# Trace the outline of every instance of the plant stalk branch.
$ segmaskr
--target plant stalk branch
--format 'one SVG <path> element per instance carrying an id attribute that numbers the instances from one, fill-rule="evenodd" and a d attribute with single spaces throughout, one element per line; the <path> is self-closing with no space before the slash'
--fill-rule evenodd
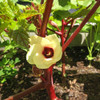
<path id="1" fill-rule="evenodd" d="M 40 36 L 45 37 L 45 34 L 47 25 L 49 18 L 52 6 L 53 0 L 47 0 L 46 5 L 45 12 L 44 12 L 42 25 L 40 31 Z"/>

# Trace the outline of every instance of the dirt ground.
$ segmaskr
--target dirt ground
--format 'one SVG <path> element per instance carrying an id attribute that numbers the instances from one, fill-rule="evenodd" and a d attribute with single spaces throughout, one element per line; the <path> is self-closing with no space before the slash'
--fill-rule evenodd
<path id="1" fill-rule="evenodd" d="M 88 53 L 86 47 L 74 47 L 72 48 L 67 48 L 66 52 L 66 76 L 64 80 L 64 82 L 62 82 L 61 71 L 61 62 L 58 62 L 56 66 L 54 67 L 53 71 L 54 83 L 56 95 L 64 100 L 100 100 L 100 60 L 97 56 L 92 62 L 92 66 L 91 67 L 87 66 L 89 65 L 88 59 L 87 61 L 86 56 Z M 22 51 L 19 51 L 17 55 L 15 55 L 21 59 L 21 63 L 17 64 L 15 67 L 19 70 L 17 75 L 13 78 L 9 80 L 7 80 L 7 82 L 3 84 L 0 84 L 0 96 L 1 100 L 3 100 L 8 97 L 12 95 L 16 94 L 36 84 L 40 81 L 40 79 L 33 76 L 31 68 L 31 65 L 30 65 L 26 62 L 25 57 L 26 53 Z M 46 90 L 40 90 L 33 93 L 32 93 L 21 100 L 49 100 L 48 94 L 47 94 Z M 95 52 L 94 57 L 96 54 Z"/>

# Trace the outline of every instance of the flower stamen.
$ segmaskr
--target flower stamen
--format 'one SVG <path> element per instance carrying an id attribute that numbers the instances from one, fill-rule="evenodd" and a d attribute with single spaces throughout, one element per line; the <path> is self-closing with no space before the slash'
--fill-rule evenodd
<path id="1" fill-rule="evenodd" d="M 48 47 L 44 47 L 44 49 L 42 53 L 43 54 L 45 58 L 50 58 L 54 56 L 54 52 L 53 48 Z"/>

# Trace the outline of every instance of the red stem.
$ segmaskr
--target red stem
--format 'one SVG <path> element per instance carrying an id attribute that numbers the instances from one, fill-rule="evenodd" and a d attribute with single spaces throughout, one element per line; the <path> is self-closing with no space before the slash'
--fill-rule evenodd
<path id="1" fill-rule="evenodd" d="M 55 33 L 60 36 L 62 35 L 61 31 L 59 30 L 60 31 L 56 31 L 47 27 L 47 29 Z"/>
<path id="2" fill-rule="evenodd" d="M 49 97 L 50 97 L 50 100 L 56 100 L 57 99 L 54 88 L 53 81 L 53 74 L 52 76 L 53 64 L 50 68 L 45 70 L 45 74 L 46 84 L 45 82 L 46 86 L 45 84 Z"/>
<path id="3" fill-rule="evenodd" d="M 48 94 L 50 98 L 50 100 L 57 100 L 57 99 L 54 88 L 53 81 L 52 71 L 53 69 L 53 64 L 51 67 L 45 70 L 44 69 L 44 73 L 45 77 L 44 75 L 45 80 L 44 78 L 45 82 L 46 80 L 45 84 Z M 46 31 L 47 25 L 49 18 L 50 14 L 53 1 L 54 0 L 47 0 L 46 5 L 45 12 L 44 12 L 42 25 L 40 31 L 40 36 L 45 37 L 45 33 Z"/>
<path id="4" fill-rule="evenodd" d="M 40 36 L 45 37 L 45 34 L 47 25 L 49 18 L 52 6 L 53 0 L 47 0 L 46 5 L 45 12 L 44 12 L 42 25 L 40 31 Z"/>
<path id="5" fill-rule="evenodd" d="M 44 0 L 41 0 L 41 4 L 45 3 L 44 2 Z"/>
<path id="6" fill-rule="evenodd" d="M 32 7 L 36 10 L 37 10 L 37 9 L 33 2 L 31 2 Z"/>
<path id="7" fill-rule="evenodd" d="M 66 40 L 67 39 L 71 30 L 72 29 L 74 20 L 71 20 L 71 25 L 66 35 L 65 36 Z"/>
<path id="8" fill-rule="evenodd" d="M 8 33 L 9 31 L 6 29 L 3 30 Z"/>
<path id="9" fill-rule="evenodd" d="M 65 41 L 64 34 L 65 24 L 66 24 L 63 18 L 62 23 L 61 34 L 62 32 L 61 39 L 62 44 L 63 46 Z M 66 76 L 65 75 L 65 56 L 63 51 L 62 60 L 62 77 Z"/>
<path id="10" fill-rule="evenodd" d="M 71 36 L 62 47 L 62 51 L 64 52 L 65 50 L 71 42 L 76 36 L 86 23 L 95 12 L 100 5 L 100 0 L 98 0 L 94 6 L 88 14 L 84 19 L 82 22 L 74 32 Z"/>
<path id="11" fill-rule="evenodd" d="M 65 27 L 66 26 L 71 22 L 74 20 L 72 19 L 70 20 L 69 21 L 65 23 Z"/>
<path id="12" fill-rule="evenodd" d="M 62 46 L 64 43 L 64 35 L 65 23 L 64 18 L 62 21 L 62 26 L 61 30 L 62 36 L 61 34 Z"/>

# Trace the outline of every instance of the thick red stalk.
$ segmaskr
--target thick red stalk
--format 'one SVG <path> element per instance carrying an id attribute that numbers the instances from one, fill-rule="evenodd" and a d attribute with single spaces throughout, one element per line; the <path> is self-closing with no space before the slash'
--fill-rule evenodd
<path id="1" fill-rule="evenodd" d="M 64 26 L 65 22 L 63 18 L 62 23 L 61 34 L 62 32 L 61 38 L 62 42 L 61 40 L 63 46 L 64 42 L 64 34 L 65 24 Z"/>
<path id="2" fill-rule="evenodd" d="M 65 50 L 71 42 L 76 36 L 83 27 L 87 22 L 90 18 L 95 12 L 100 5 L 100 0 L 98 0 L 94 6 L 88 14 L 84 19 L 82 22 L 74 32 L 71 36 L 62 47 L 62 51 L 64 52 Z"/>
<path id="3" fill-rule="evenodd" d="M 45 70 L 44 71 L 44 76 L 45 74 L 44 78 L 46 82 L 45 83 L 46 88 L 49 96 L 50 98 L 50 100 L 57 100 L 57 99 L 54 88 L 53 82 L 53 78 L 52 74 L 53 66 L 51 66 L 51 67 Z M 47 0 L 46 5 L 45 12 L 44 12 L 42 25 L 40 31 L 40 36 L 45 37 L 45 36 L 47 25 L 49 18 L 52 6 L 53 0 Z"/>
<path id="4" fill-rule="evenodd" d="M 49 18 L 52 6 L 53 0 L 47 0 L 46 5 L 45 12 L 44 12 L 42 25 L 40 31 L 40 36 L 45 37 L 45 33 L 46 31 L 47 25 Z"/>
<path id="5" fill-rule="evenodd" d="M 56 100 L 57 99 L 54 88 L 53 81 L 53 74 L 52 76 L 53 64 L 50 68 L 45 70 L 45 77 L 46 81 L 45 85 L 49 96 L 50 98 L 50 100 Z"/>

